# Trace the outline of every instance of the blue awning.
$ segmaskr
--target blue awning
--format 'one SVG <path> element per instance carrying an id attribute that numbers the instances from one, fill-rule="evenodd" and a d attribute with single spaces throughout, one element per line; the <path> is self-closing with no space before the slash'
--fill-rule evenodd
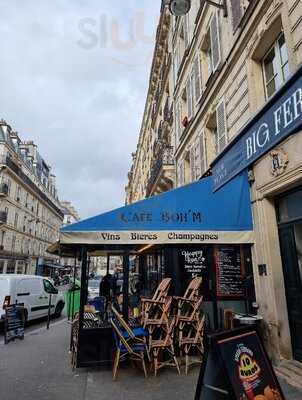
<path id="1" fill-rule="evenodd" d="M 219 191 L 213 194 L 213 179 L 209 177 L 193 183 L 121 208 L 93 217 L 65 227 L 61 231 L 60 243 L 65 244 L 155 244 L 178 243 L 253 243 L 253 228 L 249 186 L 246 171 L 235 178 Z"/>

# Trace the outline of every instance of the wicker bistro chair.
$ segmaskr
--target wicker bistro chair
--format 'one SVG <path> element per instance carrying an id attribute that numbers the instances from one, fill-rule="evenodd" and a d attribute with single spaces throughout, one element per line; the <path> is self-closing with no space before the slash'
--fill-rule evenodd
<path id="1" fill-rule="evenodd" d="M 122 330 L 120 325 L 116 322 L 119 321 L 113 317 L 111 320 L 111 324 L 113 328 L 114 335 L 116 347 L 116 352 L 113 369 L 113 380 L 116 379 L 118 367 L 120 362 L 128 358 L 132 360 L 141 362 L 145 377 L 147 377 L 147 373 L 146 368 L 144 357 L 148 352 L 147 346 L 144 340 L 138 337 L 133 337 L 126 331 Z"/>
<path id="2" fill-rule="evenodd" d="M 122 334 L 125 339 L 137 339 L 143 343 L 147 346 L 148 339 L 149 335 L 148 331 L 146 330 L 141 326 L 137 326 L 133 327 L 127 324 L 120 313 L 112 306 L 111 307 L 112 314 L 115 321 L 115 322 L 119 327 Z M 147 354 L 149 361 L 151 361 L 148 349 L 146 346 L 147 350 Z"/>
<path id="3" fill-rule="evenodd" d="M 189 284 L 183 297 L 175 296 L 174 295 L 174 299 L 177 303 L 178 313 L 179 316 L 188 316 L 192 310 L 192 307 L 194 307 L 194 305 L 199 299 L 199 294 L 202 283 L 202 278 L 200 277 L 196 277 L 191 280 Z"/>
<path id="4" fill-rule="evenodd" d="M 176 357 L 174 347 L 174 333 L 175 323 L 176 321 L 174 316 L 173 318 L 167 321 L 161 325 L 160 330 L 160 336 L 156 339 L 151 338 L 150 345 L 150 349 L 152 353 L 153 359 L 154 375 L 157 376 L 157 371 L 162 368 L 167 366 L 174 367 L 177 369 L 179 376 L 180 374 L 180 370 L 177 358 Z M 158 361 L 160 356 L 162 361 Z M 164 358 L 164 357 L 168 355 L 168 358 Z"/>
<path id="5" fill-rule="evenodd" d="M 146 319 L 145 314 L 148 313 L 150 314 L 151 309 L 155 307 L 160 303 L 161 304 L 166 300 L 171 283 L 171 278 L 166 278 L 161 281 L 161 282 L 157 288 L 152 298 L 151 299 L 147 298 L 141 298 L 141 308 L 142 320 Z"/>
<path id="6" fill-rule="evenodd" d="M 182 330 L 184 326 L 190 324 L 190 325 L 195 324 L 195 325 L 199 322 L 200 318 L 200 311 L 203 300 L 203 296 L 201 296 L 198 300 L 194 300 L 186 301 L 186 307 L 179 307 L 178 310 L 177 319 L 176 323 L 180 331 L 181 330 Z"/>
<path id="7" fill-rule="evenodd" d="M 145 313 L 145 319 L 141 322 L 143 322 L 143 327 L 148 331 L 149 337 L 149 347 L 150 349 L 150 344 L 152 340 L 152 336 L 154 332 L 157 328 L 161 328 L 169 324 L 170 313 L 172 302 L 172 296 L 168 296 L 164 302 L 158 302 L 155 309 L 154 307 Z"/>
<path id="8" fill-rule="evenodd" d="M 204 346 L 203 345 L 204 327 L 205 317 L 203 316 L 196 325 L 193 324 L 187 327 L 187 329 L 181 330 L 179 333 L 179 347 L 182 354 L 185 353 L 185 372 L 187 376 L 189 367 L 190 366 L 197 363 L 201 364 L 203 361 Z M 189 354 L 192 348 L 196 348 L 199 352 L 201 356 L 201 360 L 195 360 L 190 362 Z"/>

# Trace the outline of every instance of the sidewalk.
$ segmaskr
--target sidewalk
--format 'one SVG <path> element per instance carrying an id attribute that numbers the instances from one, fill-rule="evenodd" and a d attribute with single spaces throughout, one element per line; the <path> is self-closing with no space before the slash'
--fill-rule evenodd
<path id="1" fill-rule="evenodd" d="M 17 341 L 5 346 L 0 342 L 0 382 L 1 398 L 8 400 L 15 400 L 19 398 L 23 400 L 152 400 L 193 400 L 198 377 L 198 367 L 192 369 L 188 376 L 183 374 L 179 377 L 175 370 L 161 370 L 157 378 L 150 376 L 145 380 L 142 372 L 131 367 L 125 368 L 121 367 L 116 383 L 112 381 L 111 371 L 87 370 L 79 370 L 73 373 L 70 368 L 68 351 L 69 337 L 69 324 L 64 320 L 52 324 L 49 332 L 45 328 L 26 334 L 24 341 Z M 286 400 L 302 400 L 302 393 L 282 382 Z"/>

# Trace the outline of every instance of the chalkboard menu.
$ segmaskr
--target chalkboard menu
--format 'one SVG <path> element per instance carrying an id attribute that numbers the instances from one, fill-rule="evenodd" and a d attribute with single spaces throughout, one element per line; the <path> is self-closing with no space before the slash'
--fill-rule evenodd
<path id="1" fill-rule="evenodd" d="M 222 246 L 217 246 L 215 252 L 216 276 L 216 290 L 218 298 L 229 298 L 227 297 L 243 298 L 245 293 L 244 288 L 243 282 L 244 272 L 243 259 L 241 255 L 241 250 L 240 246 L 232 245 L 226 245 Z"/>
<path id="2" fill-rule="evenodd" d="M 210 335 L 205 335 L 204 347 L 205 347 L 204 361 L 201 368 L 195 395 L 195 400 L 271 400 L 285 400 L 283 393 L 265 349 L 260 336 L 254 327 L 246 327 L 231 331 Z"/>
<path id="3" fill-rule="evenodd" d="M 20 305 L 12 305 L 6 307 L 5 312 L 5 334 L 4 336 L 5 340 L 5 344 L 6 344 L 13 340 L 17 338 L 23 340 L 24 338 L 24 307 Z"/>
<path id="4" fill-rule="evenodd" d="M 205 298 L 209 295 L 209 289 L 210 271 L 212 263 L 212 255 L 211 250 L 209 246 L 185 246 L 179 249 L 179 255 L 180 265 L 183 272 L 183 278 L 186 283 L 195 277 L 203 277 L 202 288 L 202 292 Z"/>

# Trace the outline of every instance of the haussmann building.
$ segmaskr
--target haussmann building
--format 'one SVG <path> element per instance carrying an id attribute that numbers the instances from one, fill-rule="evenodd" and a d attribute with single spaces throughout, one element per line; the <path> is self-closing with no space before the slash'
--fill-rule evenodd
<path id="1" fill-rule="evenodd" d="M 270 354 L 277 364 L 284 359 L 302 361 L 302 2 L 295 0 L 243 0 L 225 1 L 226 8 L 219 8 L 205 1 L 193 0 L 189 14 L 180 18 L 174 18 L 162 7 L 157 33 L 147 98 L 137 149 L 133 154 L 133 164 L 128 175 L 129 180 L 126 190 L 126 202 L 130 204 L 150 196 L 211 176 L 213 183 L 213 192 L 218 192 L 244 172 L 250 188 L 250 205 L 253 217 L 252 274 L 259 312 L 264 318 L 264 336 Z"/>

